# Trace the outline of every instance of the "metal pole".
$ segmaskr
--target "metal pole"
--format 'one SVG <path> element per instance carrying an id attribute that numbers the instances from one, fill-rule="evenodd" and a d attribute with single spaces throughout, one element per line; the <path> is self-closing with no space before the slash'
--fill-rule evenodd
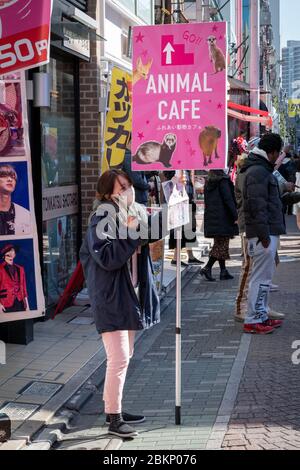
<path id="1" fill-rule="evenodd" d="M 176 271 L 176 392 L 175 415 L 175 424 L 180 426 L 181 422 L 181 239 L 182 227 L 176 229 L 177 242 L 176 244 L 177 248 Z"/>
<path id="2" fill-rule="evenodd" d="M 198 22 L 202 22 L 203 20 L 203 7 L 202 0 L 196 0 L 196 21 Z"/>
<path id="3" fill-rule="evenodd" d="M 236 37 L 238 50 L 237 55 L 237 66 L 239 66 L 242 62 L 243 53 L 242 49 L 243 48 L 239 46 L 242 44 L 242 40 L 243 25 L 242 21 L 243 17 L 242 0 L 236 0 Z M 243 80 L 243 70 L 241 66 L 239 73 L 239 79 Z"/>
<path id="4" fill-rule="evenodd" d="M 260 27 L 259 29 L 260 21 L 260 0 L 251 0 L 250 5 L 250 39 L 251 43 L 250 54 L 250 99 L 251 107 L 259 109 L 260 93 L 260 69 L 259 65 L 260 61 Z M 250 127 L 251 131 L 251 137 L 259 135 L 259 123 L 251 123 Z"/>
<path id="5" fill-rule="evenodd" d="M 203 21 L 205 22 L 209 22 L 210 20 L 210 0 L 204 0 L 203 8 L 204 10 L 204 16 Z"/>
<path id="6" fill-rule="evenodd" d="M 183 7 L 183 3 L 182 0 L 172 1 L 172 22 L 175 23 L 181 23 L 182 15 L 181 15 Z"/>
<path id="7" fill-rule="evenodd" d="M 180 227 L 175 230 L 175 232 L 177 241 L 176 242 L 177 255 L 176 258 L 176 327 L 175 334 L 176 332 L 176 337 L 175 382 L 175 425 L 181 425 L 181 238 L 182 228 Z M 180 0 L 172 4 L 172 23 L 181 23 L 181 17 L 180 13 L 181 9 L 181 2 Z M 175 174 L 179 174 L 178 170 Z"/>

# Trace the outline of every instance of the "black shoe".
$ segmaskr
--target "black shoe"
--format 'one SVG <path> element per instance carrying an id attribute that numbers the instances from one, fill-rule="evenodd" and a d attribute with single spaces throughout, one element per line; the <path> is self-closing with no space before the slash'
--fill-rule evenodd
<path id="1" fill-rule="evenodd" d="M 225 270 L 221 270 L 220 276 L 220 280 L 230 280 L 234 279 L 234 276 L 230 275 L 230 274 L 227 270 L 226 268 Z"/>
<path id="2" fill-rule="evenodd" d="M 211 282 L 215 282 L 216 280 L 216 279 L 212 277 L 211 269 L 206 267 L 201 269 L 200 274 L 202 276 L 206 276 L 204 277 L 208 280 L 207 281 Z"/>
<path id="3" fill-rule="evenodd" d="M 171 263 L 171 265 L 177 265 L 177 261 L 176 260 L 172 260 Z M 182 261 L 181 262 L 181 266 L 186 266 L 184 267 L 188 266 L 188 264 Z"/>
<path id="4" fill-rule="evenodd" d="M 123 421 L 121 415 L 122 414 L 111 414 L 110 416 L 109 414 L 110 420 L 110 422 L 108 432 L 110 434 L 112 434 L 122 438 L 125 438 L 136 437 L 138 434 L 135 429 L 130 426 Z"/>
<path id="5" fill-rule="evenodd" d="M 190 258 L 192 259 L 188 259 L 188 264 L 202 265 L 205 263 L 201 261 L 196 258 Z"/>
<path id="6" fill-rule="evenodd" d="M 143 423 L 145 420 L 145 416 L 141 415 L 134 415 L 127 413 L 123 412 L 125 413 L 122 413 L 122 420 L 127 424 L 136 424 Z M 107 414 L 106 417 L 106 424 L 109 425 L 110 423 L 110 415 Z"/>

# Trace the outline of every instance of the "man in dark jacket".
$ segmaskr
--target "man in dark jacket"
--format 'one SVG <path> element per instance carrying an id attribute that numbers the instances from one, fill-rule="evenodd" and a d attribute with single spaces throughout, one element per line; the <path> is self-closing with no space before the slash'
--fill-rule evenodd
<path id="1" fill-rule="evenodd" d="M 154 183 L 147 181 L 145 174 L 145 172 L 139 171 L 132 171 L 131 167 L 131 163 L 132 159 L 131 152 L 128 145 L 125 152 L 125 156 L 122 169 L 129 176 L 133 183 L 133 186 L 135 190 L 135 201 L 140 204 L 147 205 L 148 201 L 148 194 L 150 190 L 154 188 Z"/>
<path id="2" fill-rule="evenodd" d="M 248 251 L 253 260 L 253 264 L 249 287 L 247 311 L 244 326 L 245 333 L 254 333 L 265 334 L 270 333 L 283 322 L 279 320 L 271 320 L 268 315 L 268 298 L 270 287 L 275 270 L 275 257 L 280 235 L 286 233 L 278 183 L 273 173 L 275 163 L 279 156 L 283 143 L 280 135 L 271 133 L 263 136 L 258 145 L 249 155 L 247 161 L 241 169 L 241 174 L 245 173 L 243 188 L 243 205 L 245 221 L 246 236 L 248 240 Z"/>

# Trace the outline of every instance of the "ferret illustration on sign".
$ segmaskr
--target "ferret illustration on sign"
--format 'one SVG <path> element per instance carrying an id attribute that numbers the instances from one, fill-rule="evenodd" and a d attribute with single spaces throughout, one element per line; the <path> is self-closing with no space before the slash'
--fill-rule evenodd
<path id="1" fill-rule="evenodd" d="M 159 162 L 163 164 L 165 168 L 169 168 L 172 166 L 170 162 L 173 154 L 175 150 L 176 146 L 177 139 L 175 134 L 165 134 L 162 144 L 155 141 L 151 141 L 141 144 L 136 153 L 133 157 L 133 161 L 139 164 L 149 164 Z"/>
<path id="2" fill-rule="evenodd" d="M 207 166 L 212 163 L 212 156 L 214 152 L 217 160 L 219 156 L 217 152 L 218 140 L 221 136 L 221 130 L 213 126 L 207 126 L 199 133 L 199 145 L 203 153 L 204 162 L 204 166 Z M 209 160 L 206 158 L 209 157 Z"/>
<path id="3" fill-rule="evenodd" d="M 132 82 L 134 86 L 140 79 L 142 79 L 147 80 L 153 61 L 153 59 L 149 59 L 147 63 L 143 64 L 141 57 L 138 57 L 136 64 L 136 68 L 133 71 L 133 80 Z"/>
<path id="4" fill-rule="evenodd" d="M 217 46 L 217 41 L 215 36 L 210 36 L 207 38 L 209 49 L 209 53 L 210 61 L 213 62 L 214 66 L 215 73 L 217 73 L 222 71 L 227 68 L 226 67 L 226 60 L 224 54 L 221 49 Z"/>

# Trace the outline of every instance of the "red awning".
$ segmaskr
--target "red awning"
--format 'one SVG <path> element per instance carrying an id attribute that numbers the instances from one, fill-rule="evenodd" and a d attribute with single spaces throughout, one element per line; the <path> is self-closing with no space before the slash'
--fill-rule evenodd
<path id="1" fill-rule="evenodd" d="M 243 121 L 250 122 L 254 122 L 259 123 L 266 127 L 271 128 L 273 123 L 272 118 L 268 112 L 242 105 L 231 102 L 228 102 L 227 107 L 228 105 L 228 115 L 232 117 Z M 247 112 L 249 114 L 243 114 Z"/>

